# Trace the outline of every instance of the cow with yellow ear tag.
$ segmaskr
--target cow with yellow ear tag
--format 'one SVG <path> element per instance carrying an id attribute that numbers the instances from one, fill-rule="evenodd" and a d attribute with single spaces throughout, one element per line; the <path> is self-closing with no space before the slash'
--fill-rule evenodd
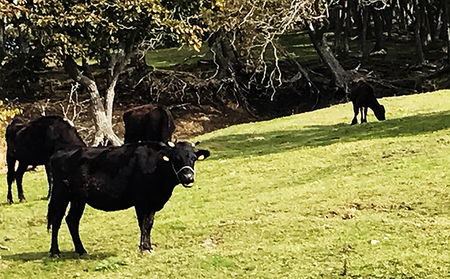
<path id="1" fill-rule="evenodd" d="M 58 257 L 60 253 L 58 242 L 58 232 L 67 208 L 70 202 L 70 208 L 66 219 L 72 238 L 76 252 L 81 255 L 86 253 L 81 241 L 79 233 L 79 223 L 86 204 L 96 209 L 106 211 L 116 211 L 134 207 L 141 233 L 139 249 L 144 252 L 152 250 L 150 235 L 156 212 L 162 209 L 171 196 L 175 187 L 180 184 L 187 188 L 192 187 L 195 180 L 194 162 L 207 158 L 211 153 L 207 150 L 196 150 L 189 142 L 178 142 L 174 144 L 158 142 L 147 141 L 119 146 L 74 148 L 73 150 L 61 150 L 55 153 L 51 159 L 52 172 L 54 179 L 54 185 L 48 208 L 48 228 L 52 230 L 52 236 L 50 252 L 52 257 Z"/>

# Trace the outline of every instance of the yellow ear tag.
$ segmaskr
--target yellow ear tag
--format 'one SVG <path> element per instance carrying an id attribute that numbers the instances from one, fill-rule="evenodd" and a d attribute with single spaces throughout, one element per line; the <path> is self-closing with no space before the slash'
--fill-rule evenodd
<path id="1" fill-rule="evenodd" d="M 174 146 L 175 148 L 175 144 L 172 142 L 170 141 L 166 144 L 168 144 L 168 146 L 173 148 Z"/>
<path id="2" fill-rule="evenodd" d="M 197 159 L 197 160 L 201 161 L 205 159 L 205 156 L 204 155 L 200 155 Z"/>
<path id="3" fill-rule="evenodd" d="M 161 158 L 165 161 L 169 161 L 170 160 L 169 157 L 165 156 L 164 156 Z"/>

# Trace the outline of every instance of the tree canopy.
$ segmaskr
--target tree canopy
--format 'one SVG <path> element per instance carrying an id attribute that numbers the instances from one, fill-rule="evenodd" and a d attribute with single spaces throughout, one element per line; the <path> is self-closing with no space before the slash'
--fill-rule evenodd
<path id="1" fill-rule="evenodd" d="M 29 51 L 35 50 L 43 53 L 45 63 L 61 64 L 64 56 L 68 55 L 79 58 L 102 60 L 108 55 L 129 49 L 145 51 L 155 39 L 161 46 L 171 42 L 188 43 L 198 49 L 201 45 L 201 35 L 203 31 L 198 25 L 190 23 L 188 19 L 196 14 L 204 7 L 213 8 L 217 7 L 215 1 L 161 1 L 155 0 L 109 1 L 102 0 L 92 1 L 58 1 L 54 0 L 36 1 L 21 0 L 12 2 L 5 0 L 0 0 L 0 16 L 6 27 L 5 41 L 12 44 L 6 47 L 12 50 L 19 46 L 18 40 L 22 39 L 26 40 Z"/>
<path id="2" fill-rule="evenodd" d="M 1 60 L 13 61 L 16 54 L 34 58 L 45 65 L 63 66 L 71 77 L 89 90 L 96 119 L 97 133 L 93 144 L 98 144 L 104 137 L 116 144 L 120 144 L 120 140 L 112 133 L 111 126 L 115 84 L 133 57 L 139 56 L 143 57 L 148 49 L 167 45 L 171 43 L 188 44 L 197 50 L 201 47 L 203 28 L 191 22 L 191 18 L 196 16 L 202 9 L 214 9 L 221 6 L 219 1 L 175 1 L 141 0 L 122 1 L 100 0 L 89 1 L 21 0 L 12 2 L 1 0 L 0 18 L 3 22 L 0 33 L 4 34 L 3 38 Z M 89 61 L 94 61 L 105 66 L 105 73 L 107 77 L 107 90 L 105 99 L 106 111 L 100 97 L 95 81 L 86 68 L 81 71 L 76 63 L 77 58 L 81 60 L 86 67 Z"/>

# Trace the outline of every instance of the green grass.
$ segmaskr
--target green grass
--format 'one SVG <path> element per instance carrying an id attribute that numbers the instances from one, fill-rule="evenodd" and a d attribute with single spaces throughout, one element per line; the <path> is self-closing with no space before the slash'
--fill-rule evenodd
<path id="1" fill-rule="evenodd" d="M 44 172 L 26 173 L 25 180 L 26 203 L 0 206 L 0 244 L 9 247 L 10 251 L 0 250 L 0 278 L 285 278 L 444 278 L 450 275 L 450 105 L 449 90 L 424 94 L 380 99 L 387 109 L 387 120 L 379 122 L 369 113 L 368 124 L 350 126 L 353 112 L 349 103 L 320 110 L 262 122 L 234 126 L 198 137 L 202 147 L 212 150 L 212 156 L 203 162 L 197 163 L 197 182 L 193 189 L 177 188 L 163 210 L 157 213 L 152 234 L 155 252 L 149 255 L 141 255 L 138 251 L 139 231 L 133 209 L 107 214 L 87 207 L 81 222 L 80 235 L 89 254 L 80 258 L 75 254 L 66 224 L 62 226 L 60 233 L 61 259 L 49 258 L 50 237 L 45 224 L 47 201 L 43 200 L 47 192 Z M 0 198 L 6 201 L 6 177 L 0 176 Z"/>
<path id="2" fill-rule="evenodd" d="M 196 63 L 201 58 L 205 58 L 212 59 L 209 48 L 204 44 L 198 53 L 189 46 L 185 46 L 178 48 L 170 48 L 155 50 L 147 52 L 146 57 L 146 63 L 156 69 L 173 69 L 174 66 L 181 65 L 191 65 Z"/>

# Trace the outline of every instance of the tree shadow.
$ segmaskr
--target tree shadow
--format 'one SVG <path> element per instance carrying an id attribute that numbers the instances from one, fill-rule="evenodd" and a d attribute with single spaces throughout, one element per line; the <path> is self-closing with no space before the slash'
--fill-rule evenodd
<path id="1" fill-rule="evenodd" d="M 312 147 L 325 146 L 342 142 L 354 142 L 364 140 L 403 137 L 411 136 L 430 133 L 450 128 L 450 111 L 444 111 L 444 112 L 416 115 L 382 121 L 376 121 L 352 126 L 346 123 L 342 123 L 331 125 L 311 125 L 303 127 L 301 130 L 281 130 L 259 133 L 249 133 L 221 136 L 202 141 L 202 146 L 208 147 L 212 153 L 211 159 L 215 160 L 237 157 L 245 157 L 279 153 L 303 147 Z"/>
<path id="2" fill-rule="evenodd" d="M 2 259 L 8 260 L 10 261 L 25 262 L 39 260 L 49 261 L 68 260 L 82 259 L 89 260 L 98 260 L 105 259 L 109 257 L 118 256 L 114 253 L 108 253 L 102 252 L 87 254 L 81 256 L 77 253 L 73 251 L 71 252 L 61 252 L 60 257 L 58 258 L 54 258 L 50 257 L 50 253 L 48 252 L 29 252 L 21 253 L 10 255 L 2 255 Z"/>

